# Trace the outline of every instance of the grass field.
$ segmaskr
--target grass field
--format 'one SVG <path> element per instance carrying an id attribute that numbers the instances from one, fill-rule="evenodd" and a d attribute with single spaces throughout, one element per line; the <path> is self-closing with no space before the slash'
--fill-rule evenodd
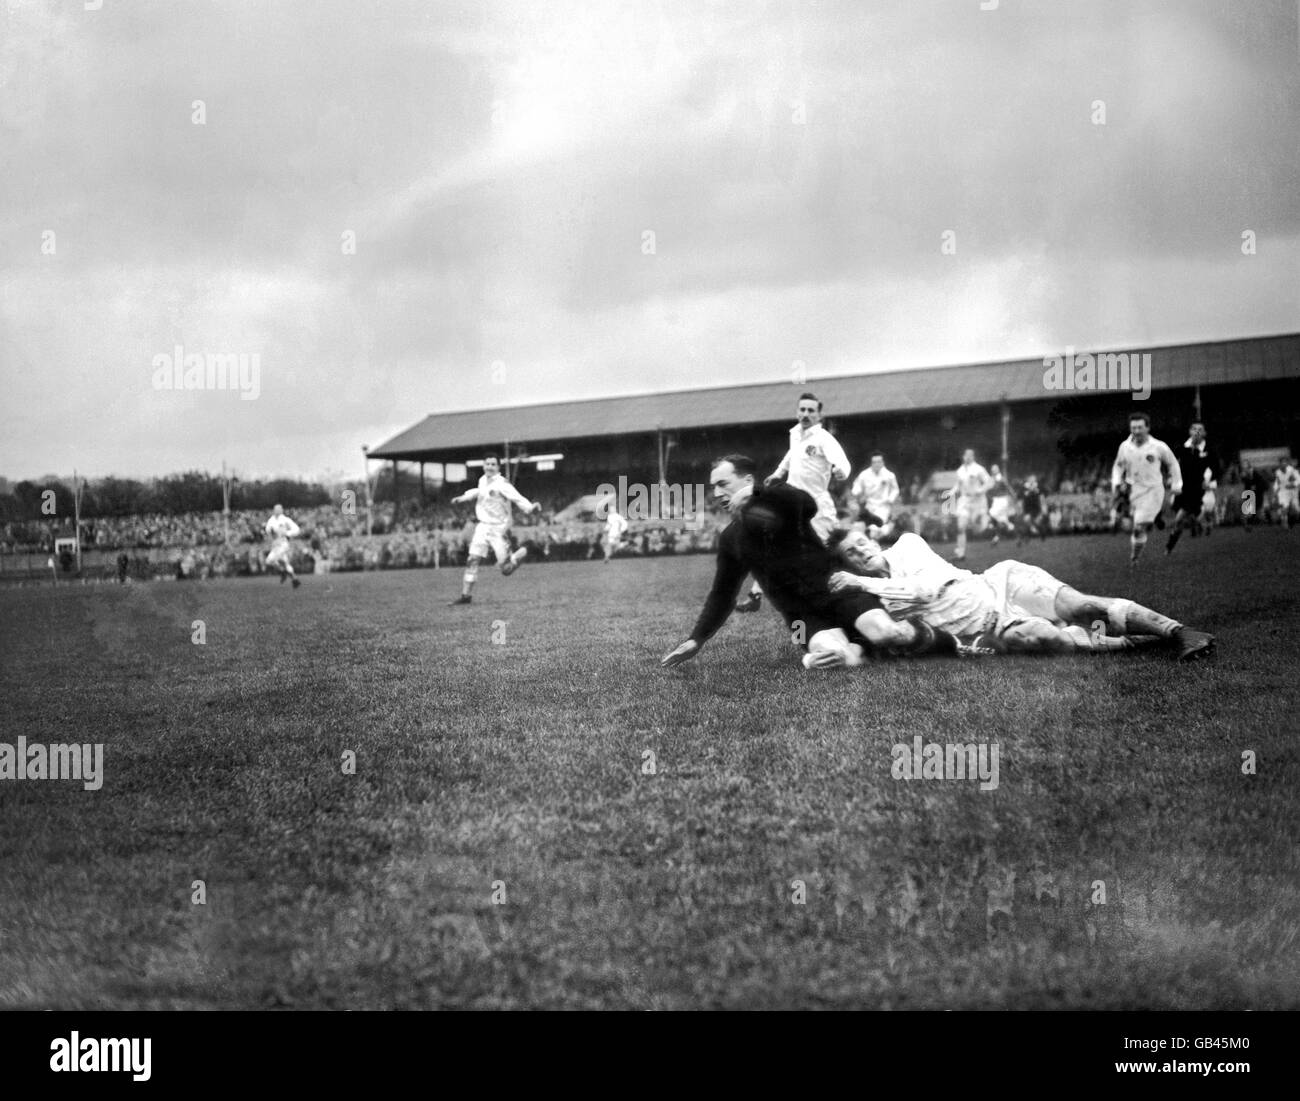
<path id="1" fill-rule="evenodd" d="M 713 572 L 708 556 L 526 566 L 510 579 L 483 570 L 474 606 L 448 609 L 458 571 L 310 576 L 298 592 L 268 579 L 0 591 L 5 741 L 105 743 L 103 788 L 86 792 L 78 782 L 0 782 L 0 1008 L 734 1007 L 1300 1008 L 1300 815 L 1297 811 L 1297 535 L 1270 529 L 1184 541 L 1173 559 L 1155 555 L 1130 577 L 1126 538 L 1066 537 L 1018 552 L 1087 591 L 1130 596 L 1219 636 L 1214 660 L 1180 667 L 1163 651 L 1120 656 L 876 662 L 856 671 L 805 674 L 774 613 L 733 618 L 696 661 L 665 673 L 656 661 L 689 631 Z M 925 741 L 998 743 L 1001 782 L 992 792 L 972 781 L 894 780 L 891 746 Z M 974 545 L 974 569 L 1017 550 Z M 1256 774 L 1243 774 L 1243 750 L 1256 754 Z"/>

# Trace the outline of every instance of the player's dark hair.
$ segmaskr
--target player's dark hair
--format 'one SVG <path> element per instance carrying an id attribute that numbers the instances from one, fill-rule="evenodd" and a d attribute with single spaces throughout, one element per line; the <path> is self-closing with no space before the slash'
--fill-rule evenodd
<path id="1" fill-rule="evenodd" d="M 810 392 L 803 392 L 798 399 L 801 402 L 807 400 L 816 401 L 818 406 L 818 411 L 822 411 L 823 404 L 821 400 L 814 394 Z"/>
<path id="2" fill-rule="evenodd" d="M 499 457 L 493 454 L 483 456 L 483 460 L 485 463 L 489 461 L 497 462 L 499 464 Z"/>
<path id="3" fill-rule="evenodd" d="M 1130 424 L 1137 420 L 1143 420 L 1149 429 L 1151 423 L 1149 415 L 1143 412 L 1135 411 L 1130 414 L 1128 420 Z"/>
<path id="4" fill-rule="evenodd" d="M 869 456 L 869 461 L 877 457 L 884 459 L 884 455 L 883 452 L 877 450 L 872 452 Z"/>
<path id="5" fill-rule="evenodd" d="M 840 543 L 854 532 L 852 528 L 844 527 L 836 527 L 828 535 L 826 546 L 830 548 L 838 547 Z"/>
<path id="6" fill-rule="evenodd" d="M 723 463 L 730 463 L 738 475 L 755 475 L 757 468 L 755 461 L 748 456 L 736 453 L 726 455 L 714 460 L 710 467 L 715 467 Z"/>

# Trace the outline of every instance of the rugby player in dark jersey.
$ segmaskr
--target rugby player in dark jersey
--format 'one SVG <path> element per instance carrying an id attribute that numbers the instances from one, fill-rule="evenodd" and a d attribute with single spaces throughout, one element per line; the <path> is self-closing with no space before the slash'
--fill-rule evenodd
<path id="1" fill-rule="evenodd" d="M 806 651 L 805 668 L 826 668 L 860 664 L 865 649 L 897 653 L 971 653 L 977 650 L 959 645 L 953 635 L 933 629 L 918 618 L 901 622 L 892 619 L 875 596 L 865 593 L 831 593 L 828 578 L 839 568 L 836 557 L 824 547 L 810 524 L 819 506 L 809 494 L 786 484 L 754 485 L 755 463 L 745 455 L 731 454 L 715 462 L 710 475 L 714 496 L 724 502 L 733 518 L 719 539 L 715 578 L 703 609 L 689 637 L 661 660 L 667 668 L 692 658 L 723 625 L 733 609 L 746 575 L 751 573 Z"/>

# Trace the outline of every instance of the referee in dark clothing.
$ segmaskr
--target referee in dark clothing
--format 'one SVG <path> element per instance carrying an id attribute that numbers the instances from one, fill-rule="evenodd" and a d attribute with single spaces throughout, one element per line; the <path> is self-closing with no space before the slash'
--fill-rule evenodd
<path id="1" fill-rule="evenodd" d="M 1202 500 L 1205 489 L 1209 483 L 1217 484 L 1222 469 L 1216 451 L 1209 445 L 1204 424 L 1198 421 L 1191 424 L 1188 439 L 1175 452 L 1180 468 L 1183 488 L 1181 494 L 1174 500 L 1175 514 L 1173 528 L 1167 540 L 1166 555 L 1171 554 L 1185 529 L 1191 527 L 1194 535 L 1198 532 L 1198 519 L 1202 510 Z"/>
<path id="2" fill-rule="evenodd" d="M 703 609 L 688 639 L 663 658 L 662 665 L 671 667 L 692 658 L 729 618 L 746 576 L 751 573 L 792 631 L 803 630 L 802 639 L 809 656 L 804 665 L 818 669 L 859 663 L 862 654 L 854 646 L 914 653 L 936 650 L 957 653 L 956 639 L 917 620 L 893 621 L 875 596 L 864 592 L 831 593 L 829 576 L 841 567 L 810 526 L 818 506 L 809 494 L 783 483 L 755 486 L 755 463 L 748 456 L 732 454 L 714 462 L 710 482 L 715 496 L 724 502 L 734 517 L 719 539 L 715 578 Z"/>

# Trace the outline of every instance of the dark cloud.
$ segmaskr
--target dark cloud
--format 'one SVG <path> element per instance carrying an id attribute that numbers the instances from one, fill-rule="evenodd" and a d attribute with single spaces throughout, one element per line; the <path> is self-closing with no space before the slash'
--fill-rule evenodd
<path id="1" fill-rule="evenodd" d="M 972 0 L 924 4 L 563 4 L 423 5 L 123 4 L 108 0 L 100 11 L 8 4 L 0 44 L 0 135 L 10 168 L 0 175 L 0 359 L 7 377 L 0 468 L 13 475 L 51 467 L 146 473 L 240 458 L 250 468 L 304 472 L 352 464 L 357 450 L 431 410 L 780 377 L 800 358 L 814 374 L 1037 354 L 1056 346 L 1214 338 L 1295 329 L 1300 318 L 1300 69 L 1294 3 L 1004 3 L 986 13 Z M 151 357 L 178 344 L 203 352 L 260 354 L 265 378 L 256 402 L 228 394 L 160 394 L 150 387 Z M 1257 255 L 1242 255 L 1241 233 L 1257 234 Z M 46 230 L 58 237 L 54 256 L 40 251 Z M 955 233 L 956 254 L 940 251 L 943 232 Z M 190 121 L 201 98 L 208 122 Z"/>

